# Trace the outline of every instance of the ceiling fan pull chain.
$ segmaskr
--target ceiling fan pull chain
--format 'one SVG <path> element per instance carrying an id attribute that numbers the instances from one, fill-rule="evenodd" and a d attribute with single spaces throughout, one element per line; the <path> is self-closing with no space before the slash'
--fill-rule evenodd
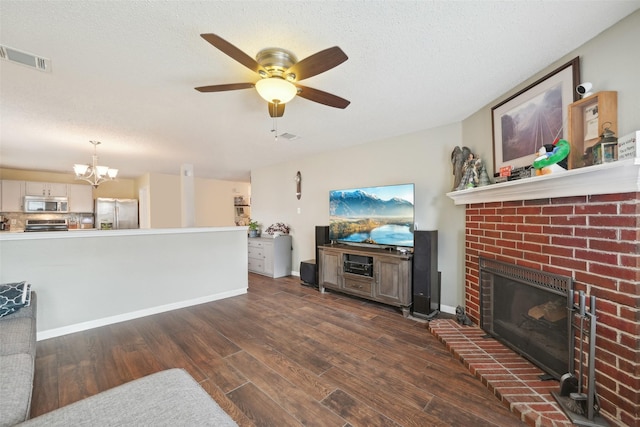
<path id="1" fill-rule="evenodd" d="M 278 103 L 277 99 L 274 103 L 273 101 L 273 108 L 274 112 L 273 117 L 273 127 L 272 132 L 275 132 L 275 138 L 276 143 L 278 139 L 277 122 L 277 113 L 279 101 Z"/>

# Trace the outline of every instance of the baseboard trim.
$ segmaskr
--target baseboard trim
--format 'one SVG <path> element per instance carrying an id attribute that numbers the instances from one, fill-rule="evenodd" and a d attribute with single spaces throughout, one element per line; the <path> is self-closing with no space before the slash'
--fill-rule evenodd
<path id="1" fill-rule="evenodd" d="M 80 323 L 58 328 L 37 332 L 37 341 L 43 340 L 108 325 L 169 311 L 205 303 L 240 295 L 247 293 L 247 288 L 234 290 L 183 301 L 168 304 L 108 317 Z"/>
<path id="2" fill-rule="evenodd" d="M 456 308 L 454 307 L 443 305 L 441 305 L 440 310 L 442 312 L 449 314 L 456 314 Z"/>

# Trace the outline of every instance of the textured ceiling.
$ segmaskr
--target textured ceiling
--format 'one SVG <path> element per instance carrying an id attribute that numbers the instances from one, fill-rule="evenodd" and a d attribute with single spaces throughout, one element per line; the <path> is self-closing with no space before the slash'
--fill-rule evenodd
<path id="1" fill-rule="evenodd" d="M 329 2 L 309 1 L 14 1 L 0 0 L 0 44 L 52 59 L 50 74 L 0 60 L 0 167 L 70 172 L 72 164 L 89 162 L 93 150 L 88 140 L 100 140 L 100 163 L 120 169 L 122 177 L 135 177 L 147 172 L 178 174 L 182 164 L 194 164 L 195 176 L 246 181 L 252 168 L 319 152 L 395 136 L 460 121 L 640 7 L 640 1 L 333 1 Z M 268 116 L 266 104 L 253 89 L 216 93 L 198 93 L 194 86 L 257 81 L 256 75 L 203 40 L 200 33 L 216 33 L 253 57 L 264 47 L 282 47 L 294 52 L 299 59 L 338 44 L 350 59 L 332 70 L 303 81 L 304 85 L 341 96 L 352 102 L 344 111 L 297 98 L 286 105 L 285 116 L 277 121 L 278 134 L 286 132 L 302 137 L 296 140 L 274 139 L 273 120 Z"/>

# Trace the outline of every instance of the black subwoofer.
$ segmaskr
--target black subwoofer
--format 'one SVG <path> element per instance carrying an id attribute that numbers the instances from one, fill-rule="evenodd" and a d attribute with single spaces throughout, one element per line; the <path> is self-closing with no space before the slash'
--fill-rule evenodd
<path id="1" fill-rule="evenodd" d="M 417 317 L 430 318 L 439 312 L 440 308 L 440 277 L 438 271 L 438 261 L 437 246 L 438 235 L 437 231 L 416 230 L 414 234 L 413 275 L 413 303 L 412 305 L 413 315 Z"/>
<path id="2" fill-rule="evenodd" d="M 317 286 L 317 275 L 316 260 L 307 260 L 300 263 L 300 277 L 303 284 L 311 286 Z"/>

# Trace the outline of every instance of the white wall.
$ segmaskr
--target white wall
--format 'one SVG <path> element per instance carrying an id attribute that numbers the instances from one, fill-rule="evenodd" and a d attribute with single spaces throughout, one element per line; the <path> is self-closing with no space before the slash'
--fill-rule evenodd
<path id="1" fill-rule="evenodd" d="M 252 171 L 252 218 L 258 220 L 263 229 L 276 222 L 283 222 L 292 226 L 293 254 L 293 270 L 299 270 L 300 261 L 315 258 L 315 225 L 328 225 L 329 211 L 329 191 L 333 189 L 406 183 L 415 183 L 415 221 L 420 230 L 438 230 L 439 255 L 438 260 L 439 269 L 442 273 L 442 305 L 454 307 L 463 300 L 464 266 L 464 207 L 456 206 L 445 195 L 453 185 L 452 169 L 450 159 L 453 148 L 461 143 L 461 130 L 460 123 L 366 144 Z M 297 201 L 294 177 L 298 170 L 302 176 L 302 197 Z"/>
<path id="2" fill-rule="evenodd" d="M 252 171 L 252 216 L 266 227 L 274 222 L 286 222 L 292 226 L 294 271 L 298 269 L 300 261 L 314 257 L 314 225 L 328 225 L 328 190 L 333 189 L 410 182 L 416 183 L 416 221 L 420 229 L 439 229 L 439 269 L 442 273 L 442 303 L 445 310 L 464 303 L 464 206 L 456 207 L 444 194 L 451 190 L 452 182 L 450 155 L 456 145 L 466 145 L 484 160 L 490 173 L 493 168 L 492 152 L 491 107 L 495 105 L 576 56 L 581 56 L 581 81 L 591 81 L 597 90 L 618 90 L 618 129 L 621 136 L 640 129 L 640 84 L 637 77 L 640 72 L 640 57 L 637 53 L 637 42 L 640 38 L 640 10 L 601 34 L 487 105 L 460 123 L 376 142 Z M 302 200 L 296 201 L 294 177 L 297 170 L 302 172 Z M 336 167 L 336 159 L 349 159 Z"/>
<path id="3" fill-rule="evenodd" d="M 195 183 L 195 198 L 196 226 L 200 227 L 205 226 L 235 226 L 234 196 L 243 196 L 249 201 L 249 182 L 239 182 L 196 178 Z"/>
<path id="4" fill-rule="evenodd" d="M 150 228 L 169 228 L 181 226 L 181 204 L 180 177 L 176 175 L 160 174 L 154 173 L 149 175 L 149 210 Z"/>
<path id="5" fill-rule="evenodd" d="M 235 226 L 234 197 L 241 195 L 249 198 L 249 183 L 241 182 L 194 178 L 195 227 L 222 226 Z M 148 182 L 150 209 L 150 228 L 170 228 L 182 226 L 181 187 L 180 175 L 156 174 L 147 174 L 148 179 L 139 180 L 140 184 Z"/>
<path id="6" fill-rule="evenodd" d="M 488 159 L 492 158 L 491 108 L 577 56 L 580 57 L 581 82 L 591 81 L 595 91 L 618 91 L 618 136 L 623 136 L 640 129 L 640 54 L 638 54 L 638 42 L 640 38 L 640 11 L 637 11 L 572 52 L 568 54 L 492 102 L 462 122 L 463 142 L 470 147 L 475 146 L 479 153 Z M 493 172 L 493 162 L 487 162 L 488 171 Z"/>
<path id="7" fill-rule="evenodd" d="M 2 283 L 27 280 L 38 295 L 38 337 L 42 339 L 181 307 L 245 293 L 248 285 L 247 261 L 247 236 L 245 227 L 227 227 L 223 228 L 196 228 L 165 230 L 138 230 L 82 231 L 59 233 L 7 233 L 0 236 L 0 279 Z"/>

